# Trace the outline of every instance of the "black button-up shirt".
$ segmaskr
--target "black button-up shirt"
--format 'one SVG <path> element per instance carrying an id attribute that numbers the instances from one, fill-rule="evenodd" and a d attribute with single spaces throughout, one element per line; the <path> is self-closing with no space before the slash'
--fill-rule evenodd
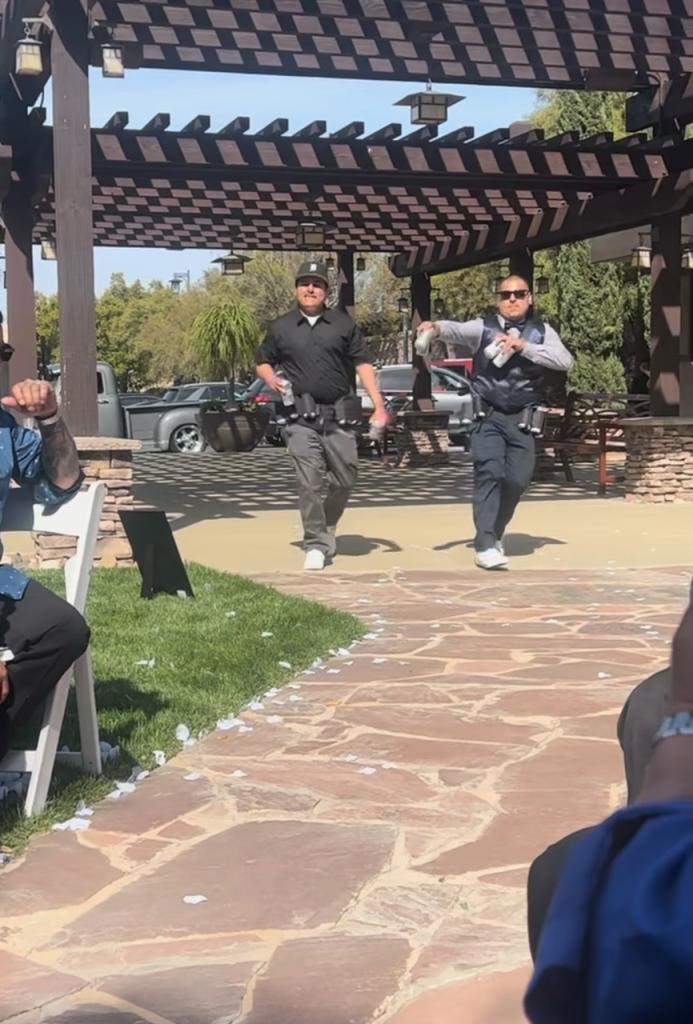
<path id="1" fill-rule="evenodd" d="M 295 394 L 310 394 L 318 403 L 331 404 L 355 390 L 355 366 L 372 362 L 371 354 L 359 328 L 347 314 L 336 308 L 325 308 L 313 327 L 300 310 L 296 308 L 270 323 L 264 342 L 259 347 L 256 358 L 257 364 L 267 363 L 282 371 L 292 385 Z"/>

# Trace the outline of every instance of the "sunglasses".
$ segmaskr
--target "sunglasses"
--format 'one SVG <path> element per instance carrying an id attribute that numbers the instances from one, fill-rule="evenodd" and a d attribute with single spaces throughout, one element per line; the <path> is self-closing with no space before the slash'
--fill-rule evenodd
<path id="1" fill-rule="evenodd" d="M 521 300 L 526 299 L 530 292 L 526 289 L 521 289 L 517 290 L 500 290 L 497 294 L 501 300 L 506 301 L 514 297 Z"/>

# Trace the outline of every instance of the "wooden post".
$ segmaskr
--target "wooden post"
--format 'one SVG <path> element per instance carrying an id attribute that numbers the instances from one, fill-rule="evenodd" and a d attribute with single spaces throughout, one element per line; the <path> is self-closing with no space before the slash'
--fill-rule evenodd
<path id="1" fill-rule="evenodd" d="M 533 288 L 534 264 L 533 252 L 527 249 L 512 253 L 509 257 L 509 267 L 510 275 L 515 275 L 520 277 L 527 281 L 531 292 Z"/>
<path id="2" fill-rule="evenodd" d="M 419 324 L 431 319 L 431 287 L 429 274 L 418 273 L 411 276 L 410 287 L 412 314 L 410 329 L 413 337 Z M 413 358 L 413 365 L 415 371 L 412 396 L 415 408 L 423 410 L 429 410 L 433 408 L 431 384 L 431 375 L 423 359 L 414 353 Z"/>
<path id="3" fill-rule="evenodd" d="M 650 380 L 651 416 L 675 416 L 679 414 L 680 398 L 679 372 L 681 325 L 681 219 L 679 214 L 673 214 L 652 223 L 651 289 L 651 375 Z"/>
<path id="4" fill-rule="evenodd" d="M 681 302 L 682 300 L 679 374 L 680 390 L 680 406 L 679 413 L 681 417 L 693 418 L 693 272 L 687 271 L 682 274 Z"/>
<path id="5" fill-rule="evenodd" d="M 352 250 L 346 250 L 340 254 L 339 261 L 339 276 L 338 280 L 339 294 L 339 307 L 352 318 L 354 318 L 355 310 L 354 267 L 354 255 Z"/>
<path id="6" fill-rule="evenodd" d="M 30 190 L 26 183 L 14 181 L 3 203 L 3 214 L 5 226 L 6 284 L 7 294 L 7 337 L 14 350 L 9 366 L 9 383 L 13 384 L 26 378 L 35 378 L 37 374 L 37 348 L 32 239 L 33 214 Z"/>
<path id="7" fill-rule="evenodd" d="M 81 436 L 94 436 L 98 430 L 96 379 L 96 338 L 94 292 L 91 146 L 88 69 L 88 0 L 60 0 L 52 5 L 53 30 L 51 53 L 54 123 L 54 172 L 60 337 L 62 358 L 62 398 L 64 414 L 73 434 Z"/>

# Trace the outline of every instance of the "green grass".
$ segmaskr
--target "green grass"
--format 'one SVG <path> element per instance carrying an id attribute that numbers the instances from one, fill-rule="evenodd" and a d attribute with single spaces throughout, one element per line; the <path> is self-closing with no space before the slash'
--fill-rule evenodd
<path id="1" fill-rule="evenodd" d="M 296 671 L 309 666 L 314 659 L 363 635 L 364 626 L 354 617 L 302 599 L 290 597 L 242 578 L 193 564 L 187 566 L 196 599 L 183 599 L 161 595 L 150 601 L 139 598 L 140 578 L 137 570 L 108 569 L 94 571 L 87 616 L 92 630 L 92 648 L 101 739 L 121 747 L 120 761 L 107 767 L 104 778 L 92 778 L 57 768 L 45 813 L 26 820 L 18 807 L 0 807 L 0 839 L 4 848 L 18 852 L 33 834 L 71 816 L 79 800 L 94 802 L 113 788 L 113 780 L 127 778 L 136 763 L 147 769 L 154 766 L 153 750 L 163 750 L 167 757 L 181 749 L 174 732 L 179 722 L 188 726 L 193 736 L 214 727 L 217 720 L 232 714 L 256 695 L 286 682 Z M 73 694 L 66 715 L 61 742 L 74 750 L 80 749 Z M 44 571 L 31 574 L 50 589 L 62 591 L 62 572 Z M 136 664 L 154 659 L 153 668 Z M 279 661 L 290 662 L 292 671 L 280 666 Z M 272 637 L 260 638 L 263 631 L 272 632 Z"/>

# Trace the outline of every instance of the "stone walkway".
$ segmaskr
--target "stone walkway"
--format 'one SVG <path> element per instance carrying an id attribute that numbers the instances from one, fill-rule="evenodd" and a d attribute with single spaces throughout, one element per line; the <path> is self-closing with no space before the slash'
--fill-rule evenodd
<path id="1" fill-rule="evenodd" d="M 524 886 L 528 863 L 546 844 L 612 810 L 623 800 L 621 761 L 614 735 L 617 712 L 633 684 L 666 661 L 668 641 L 687 597 L 688 573 L 668 569 L 596 573 L 515 572 L 503 575 L 425 572 L 339 577 L 273 576 L 273 585 L 349 609 L 365 618 L 372 632 L 363 644 L 265 699 L 263 709 L 242 714 L 253 732 L 216 732 L 144 781 L 133 794 L 99 806 L 85 833 L 51 833 L 34 841 L 26 857 L 2 873 L 0 1019 L 25 1024 L 221 1024 L 519 1024 L 528 960 L 524 922 Z"/>

